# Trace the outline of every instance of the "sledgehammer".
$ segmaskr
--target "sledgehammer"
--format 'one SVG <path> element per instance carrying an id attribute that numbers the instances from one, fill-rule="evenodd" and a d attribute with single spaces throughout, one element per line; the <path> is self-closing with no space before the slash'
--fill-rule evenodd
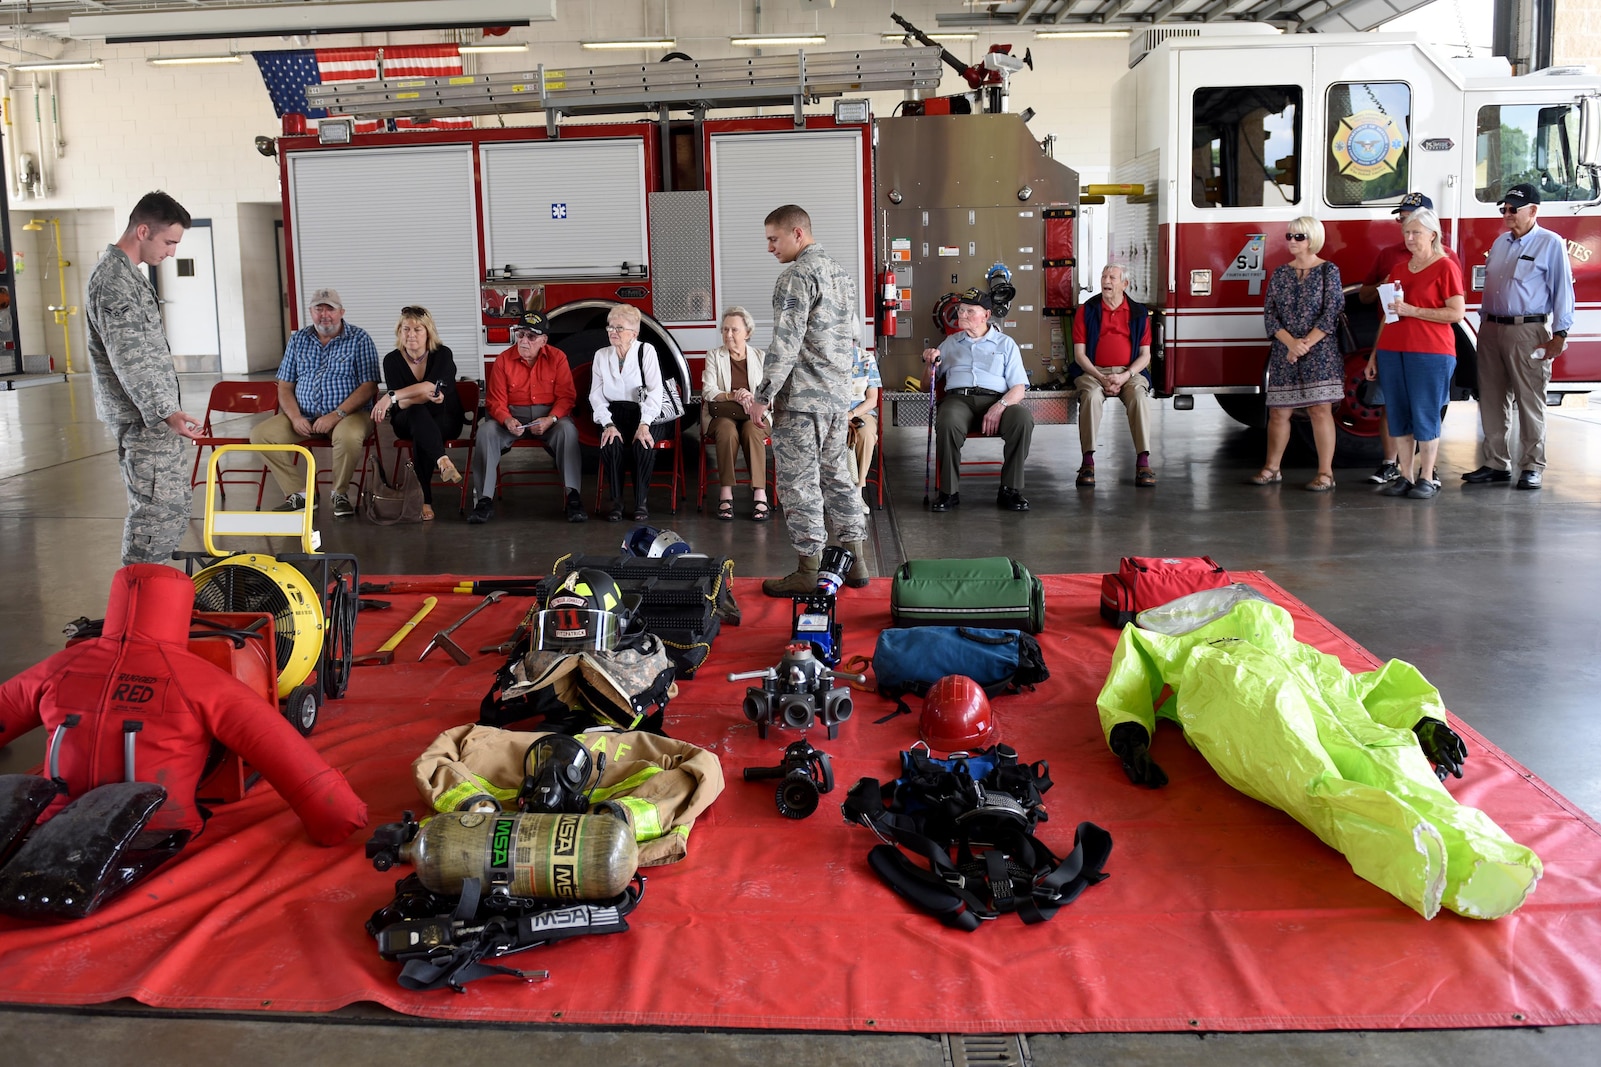
<path id="1" fill-rule="evenodd" d="M 504 590 L 497 590 L 486 595 L 482 602 L 470 610 L 448 628 L 436 633 L 419 658 L 419 662 L 425 659 L 436 647 L 442 647 L 460 665 L 465 665 L 471 662 L 472 657 L 453 640 L 451 634 L 462 625 L 478 613 L 507 595 Z"/>
<path id="2" fill-rule="evenodd" d="M 393 662 L 394 650 L 431 611 L 437 603 L 437 597 L 430 596 L 425 599 L 420 609 L 374 652 L 357 657 L 352 662 L 352 666 L 373 665 L 387 665 Z"/>

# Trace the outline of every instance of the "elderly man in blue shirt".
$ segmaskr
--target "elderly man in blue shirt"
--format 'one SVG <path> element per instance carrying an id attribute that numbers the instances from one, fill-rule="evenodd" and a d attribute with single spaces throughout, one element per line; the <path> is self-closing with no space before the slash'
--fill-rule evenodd
<path id="1" fill-rule="evenodd" d="M 311 296 L 311 324 L 296 331 L 289 341 L 276 378 L 281 412 L 252 428 L 252 443 L 292 444 L 314 436 L 329 436 L 332 448 L 331 502 L 335 516 L 346 517 L 356 514 L 348 492 L 356 462 L 373 427 L 369 412 L 380 376 L 377 350 L 367 331 L 343 321 L 344 308 L 337 290 L 321 287 Z M 298 511 L 307 506 L 303 492 L 305 473 L 296 471 L 292 453 L 275 452 L 264 455 L 286 497 L 274 511 Z"/>
<path id="2" fill-rule="evenodd" d="M 930 506 L 933 512 L 945 512 L 959 505 L 959 470 L 962 445 L 977 420 L 985 436 L 1001 435 L 1005 445 L 997 507 L 1023 513 L 1030 505 L 1022 495 L 1025 467 L 1034 425 L 1032 414 L 1019 404 L 1029 383 L 1019 347 L 989 320 L 994 305 L 988 292 L 972 287 L 958 297 L 957 314 L 958 330 L 938 347 L 925 349 L 923 359 L 944 382 L 944 392 L 935 420 L 940 491 Z"/>
<path id="3" fill-rule="evenodd" d="M 1500 202 L 1506 232 L 1496 239 L 1487 255 L 1478 349 L 1479 410 L 1484 434 L 1484 465 L 1461 476 L 1470 484 L 1495 484 L 1511 482 L 1509 431 L 1514 403 L 1518 410 L 1520 473 L 1515 487 L 1522 490 L 1540 490 L 1545 466 L 1545 399 L 1554 361 L 1566 347 L 1566 336 L 1573 323 L 1575 301 L 1572 271 L 1564 239 L 1538 225 L 1536 218 L 1540 197 L 1533 184 L 1517 184 L 1510 188 Z"/>

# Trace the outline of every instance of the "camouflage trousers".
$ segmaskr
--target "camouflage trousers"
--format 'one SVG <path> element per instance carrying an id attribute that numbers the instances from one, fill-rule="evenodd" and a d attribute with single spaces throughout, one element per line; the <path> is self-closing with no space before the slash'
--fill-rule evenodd
<path id="1" fill-rule="evenodd" d="M 781 411 L 774 416 L 771 439 L 776 469 L 776 486 L 793 546 L 800 555 L 818 556 L 827 542 L 829 526 L 833 528 L 840 542 L 862 541 L 866 535 L 862 496 L 851 476 L 847 454 L 848 413 Z"/>
<path id="2" fill-rule="evenodd" d="M 119 462 L 127 490 L 128 509 L 122 541 L 122 564 L 169 561 L 190 523 L 192 492 L 186 442 L 164 425 L 152 428 L 139 423 L 114 424 Z"/>

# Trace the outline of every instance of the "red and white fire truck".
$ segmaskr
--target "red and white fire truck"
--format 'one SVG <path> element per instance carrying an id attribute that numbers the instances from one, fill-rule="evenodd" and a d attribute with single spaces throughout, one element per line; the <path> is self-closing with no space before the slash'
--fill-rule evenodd
<path id="1" fill-rule="evenodd" d="M 1530 181 L 1541 191 L 1537 222 L 1565 239 L 1575 279 L 1577 311 L 1567 348 L 1554 364 L 1552 394 L 1601 389 L 1601 183 L 1601 79 L 1584 71 L 1555 69 L 1514 78 L 1503 60 L 1458 60 L 1412 34 L 1279 34 L 1267 27 L 1238 27 L 1213 37 L 1196 27 L 1153 27 L 1131 42 L 1132 67 L 1115 93 L 1113 181 L 1141 187 L 1112 204 L 1108 255 L 1131 268 L 1133 296 L 1160 309 L 1164 336 L 1154 374 L 1156 387 L 1180 408 L 1192 406 L 1194 394 L 1212 393 L 1228 413 L 1249 424 L 1261 420 L 1268 344 L 1261 317 L 1265 282 L 1288 257 L 1282 237 L 1286 223 L 1305 215 L 1320 219 L 1327 234 L 1321 255 L 1338 265 L 1349 292 L 1369 271 L 1378 252 L 1401 241 L 1393 210 L 1407 191 L 1429 195 L 1464 269 L 1469 315 L 1458 329 L 1458 390 L 1475 386 L 1474 346 L 1487 249 L 1504 228 L 1496 203 L 1511 185 Z M 1336 413 L 1344 455 L 1354 460 L 1378 432 L 1378 412 L 1364 404 L 1357 386 L 1365 354 L 1349 356 L 1347 399 Z M 1356 333 L 1370 345 L 1376 323 L 1371 308 L 1347 299 Z"/>

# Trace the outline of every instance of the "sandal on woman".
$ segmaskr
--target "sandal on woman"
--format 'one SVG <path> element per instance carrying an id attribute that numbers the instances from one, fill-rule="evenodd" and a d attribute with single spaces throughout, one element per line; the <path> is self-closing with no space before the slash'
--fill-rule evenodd
<path id="1" fill-rule="evenodd" d="M 1328 492 L 1337 487 L 1333 475 L 1320 474 L 1304 486 L 1305 491 L 1317 493 Z"/>
<path id="2" fill-rule="evenodd" d="M 436 465 L 441 478 L 448 484 L 456 484 L 462 482 L 462 476 L 451 460 L 447 457 L 441 457 Z"/>
<path id="3" fill-rule="evenodd" d="M 734 517 L 734 505 L 732 499 L 725 498 L 720 500 L 718 506 L 716 516 L 719 520 L 726 521 L 731 521 Z"/>
<path id="4" fill-rule="evenodd" d="M 423 504 L 421 512 L 421 517 L 422 521 L 431 521 L 435 519 L 435 513 L 433 507 L 428 504 Z"/>
<path id="5" fill-rule="evenodd" d="M 1248 483 L 1261 486 L 1280 483 L 1283 479 L 1279 469 L 1264 467 L 1258 474 L 1247 479 Z"/>
<path id="6" fill-rule="evenodd" d="M 764 522 L 768 520 L 770 516 L 770 508 L 768 502 L 764 500 L 759 500 L 754 502 L 751 517 L 754 522 Z"/>

